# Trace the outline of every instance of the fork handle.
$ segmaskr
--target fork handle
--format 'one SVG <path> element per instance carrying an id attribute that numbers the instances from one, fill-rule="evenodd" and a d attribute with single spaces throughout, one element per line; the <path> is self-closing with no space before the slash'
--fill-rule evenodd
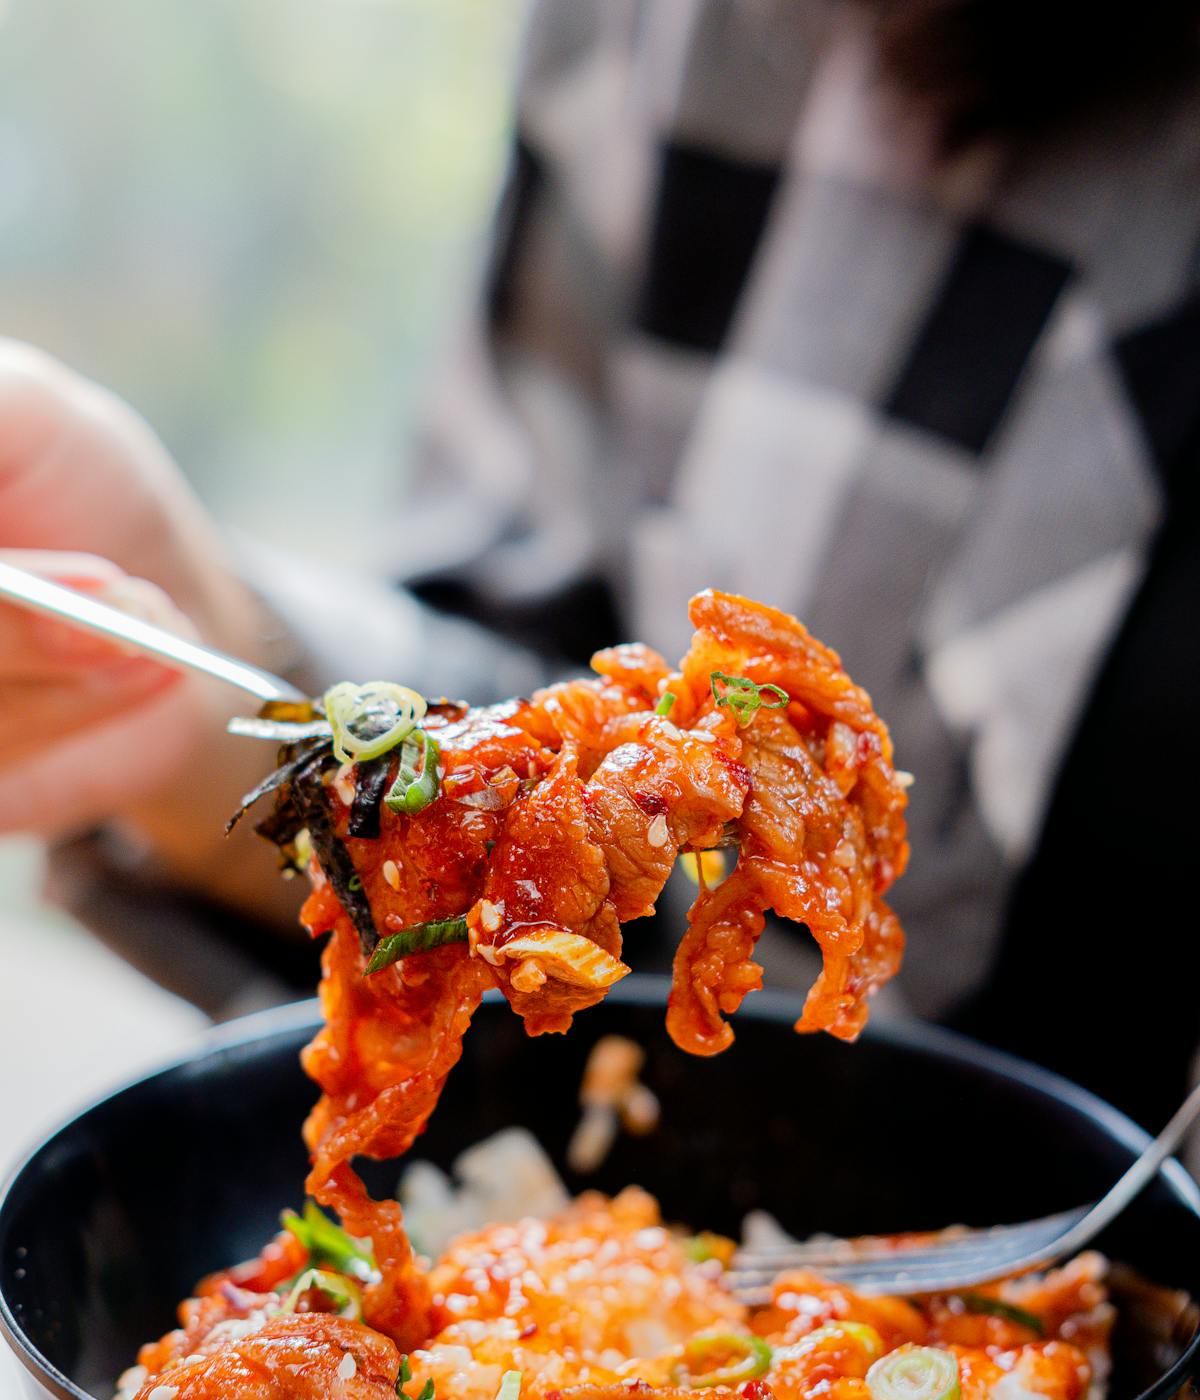
<path id="1" fill-rule="evenodd" d="M 1055 1246 L 1057 1257 L 1067 1257 L 1088 1243 L 1098 1234 L 1151 1182 L 1167 1159 L 1172 1156 L 1200 1114 L 1200 1083 L 1194 1088 L 1160 1133 L 1115 1184 L 1074 1227 L 1065 1233 Z"/>
<path id="2" fill-rule="evenodd" d="M 180 668 L 202 672 L 234 686 L 262 701 L 278 700 L 299 701 L 307 698 L 287 681 L 263 669 L 199 643 L 184 638 L 77 591 L 0 561 L 0 596 L 20 606 L 65 621 L 87 631 L 121 641 L 131 648 Z"/>

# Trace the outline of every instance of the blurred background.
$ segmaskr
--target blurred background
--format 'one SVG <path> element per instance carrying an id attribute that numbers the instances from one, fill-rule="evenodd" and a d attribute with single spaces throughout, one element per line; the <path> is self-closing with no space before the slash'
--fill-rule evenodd
<path id="1" fill-rule="evenodd" d="M 120 393 L 149 419 L 219 519 L 291 548 L 316 548 L 315 487 L 336 467 L 345 489 L 321 494 L 321 549 L 344 536 L 326 525 L 361 522 L 364 502 L 401 493 L 404 433 L 438 343 L 469 291 L 505 153 L 520 5 L 517 0 L 110 0 L 90 7 L 71 0 L 0 0 L 0 294 L 5 334 L 40 345 Z"/>
<path id="2" fill-rule="evenodd" d="M 42 346 L 126 397 L 145 414 L 219 519 L 295 550 L 306 550 L 352 548 L 354 532 L 327 527 L 363 521 L 363 504 L 402 492 L 405 433 L 439 343 L 470 291 L 505 154 L 521 5 L 515 0 L 105 0 L 0 0 L 0 295 L 4 333 Z M 148 983 L 39 896 L 41 849 L 25 839 L 0 841 L 0 953 L 8 988 L 21 987 L 0 1019 L 0 1058 L 26 1067 L 4 1083 L 0 1165 L 69 1107 L 188 1040 L 204 1023 L 199 1013 Z M 343 489 L 320 489 L 335 468 Z"/>

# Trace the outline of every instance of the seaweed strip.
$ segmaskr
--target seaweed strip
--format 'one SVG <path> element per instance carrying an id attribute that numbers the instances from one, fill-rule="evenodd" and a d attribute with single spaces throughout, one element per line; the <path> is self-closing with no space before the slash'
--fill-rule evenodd
<path id="1" fill-rule="evenodd" d="M 291 779 L 299 767 L 310 759 L 318 749 L 332 741 L 322 740 L 315 744 L 306 744 L 302 750 L 292 752 L 292 756 L 288 757 L 289 750 L 285 748 L 281 753 L 279 766 L 272 771 L 254 788 L 242 797 L 236 809 L 227 822 L 225 828 L 226 834 L 231 832 L 249 808 L 266 795 L 280 788 Z"/>
<path id="2" fill-rule="evenodd" d="M 314 852 L 328 881 L 357 931 L 365 955 L 369 957 L 380 940 L 371 911 L 346 846 L 335 833 L 322 776 L 325 769 L 334 765 L 330 739 L 324 738 L 283 750 L 279 767 L 245 799 L 232 820 L 236 821 L 253 800 L 273 790 L 276 799 L 271 812 L 254 827 L 257 833 L 280 849 L 284 867 L 292 865 L 296 859 L 294 845 L 301 831 L 307 830 Z"/>
<path id="3" fill-rule="evenodd" d="M 324 786 L 320 781 L 320 772 L 327 754 L 313 759 L 311 767 L 303 765 L 296 771 L 287 789 L 286 806 L 294 808 L 301 824 L 295 829 L 307 828 L 318 861 L 335 894 L 357 931 L 364 955 L 369 958 L 380 940 L 370 908 L 346 845 L 336 836 Z"/>
<path id="4" fill-rule="evenodd" d="M 385 754 L 376 759 L 357 764 L 354 798 L 348 821 L 348 835 L 355 838 L 378 839 L 381 831 L 381 805 L 390 774 L 391 754 Z"/>
<path id="5" fill-rule="evenodd" d="M 297 837 L 306 825 L 306 817 L 297 798 L 296 781 L 302 778 L 307 781 L 310 776 L 309 770 L 315 768 L 318 782 L 320 772 L 326 763 L 333 762 L 327 741 L 320 745 L 309 745 L 301 752 L 286 749 L 282 751 L 280 769 L 286 773 L 286 780 L 276 788 L 274 804 L 270 813 L 255 826 L 256 833 L 279 848 L 283 857 L 282 866 L 287 867 L 293 864 L 295 855 L 293 847 Z"/>

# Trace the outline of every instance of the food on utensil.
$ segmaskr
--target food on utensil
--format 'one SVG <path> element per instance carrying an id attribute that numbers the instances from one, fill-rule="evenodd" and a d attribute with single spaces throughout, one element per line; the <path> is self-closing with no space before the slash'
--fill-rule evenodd
<path id="1" fill-rule="evenodd" d="M 355 1233 L 370 1236 L 387 1267 L 366 1308 L 404 1343 L 429 1305 L 394 1206 L 371 1203 L 349 1166 L 351 1156 L 397 1157 L 425 1126 L 483 991 L 498 985 L 533 1034 L 562 1030 L 624 974 L 622 923 L 651 912 L 679 855 L 737 845 L 737 863 L 719 886 L 699 888 L 676 959 L 666 1024 L 679 1046 L 699 1054 L 716 1053 L 734 1038 L 726 1018 L 762 980 L 752 951 L 769 909 L 807 925 L 823 951 L 824 967 L 797 1026 L 853 1039 L 866 1020 L 868 998 L 899 966 L 904 935 L 882 896 L 906 865 L 905 778 L 894 770 L 888 731 L 835 656 L 791 617 L 742 598 L 707 591 L 692 600 L 693 643 L 676 672 L 644 645 L 617 646 L 594 657 L 595 678 L 559 683 L 526 699 L 477 709 L 425 699 L 391 683 L 334 687 L 320 710 L 274 707 L 281 735 L 292 738 L 275 773 L 247 801 L 273 789 L 276 806 L 260 829 L 314 879 L 302 916 L 314 935 L 330 933 L 320 993 L 326 1024 L 303 1058 L 323 1093 L 304 1130 L 314 1161 L 307 1188 Z"/>
<path id="2" fill-rule="evenodd" d="M 315 1201 L 338 1212 L 338 1227 L 311 1204 L 259 1261 L 208 1281 L 184 1308 L 182 1330 L 142 1353 L 148 1377 L 138 1400 L 179 1400 L 152 1387 L 195 1397 L 228 1393 L 227 1371 L 247 1395 L 331 1395 L 329 1375 L 367 1400 L 383 1385 L 403 1392 L 405 1367 L 375 1333 L 412 1355 L 466 1320 L 466 1303 L 447 1309 L 448 1261 L 429 1273 L 414 1255 L 397 1201 L 371 1199 L 351 1164 L 354 1156 L 398 1157 L 425 1127 L 485 990 L 498 986 L 532 1034 L 561 1031 L 626 973 L 622 924 L 651 912 L 680 854 L 692 855 L 699 888 L 676 959 L 666 1025 L 678 1046 L 708 1056 L 733 1040 L 727 1019 L 762 979 L 752 954 L 769 909 L 809 927 L 825 963 L 796 1028 L 854 1039 L 866 1021 L 868 997 L 898 969 L 904 936 L 882 896 L 906 865 L 905 777 L 894 770 L 888 731 L 832 653 L 786 614 L 728 594 L 705 592 L 691 601 L 694 641 L 676 672 L 644 645 L 617 646 L 592 658 L 596 677 L 553 685 L 530 698 L 482 708 L 427 699 L 395 683 L 338 684 L 312 705 L 274 705 L 246 730 L 284 740 L 279 765 L 240 807 L 273 793 L 274 809 L 259 828 L 314 885 L 301 916 L 314 936 L 328 934 L 320 993 L 325 1022 L 302 1061 L 323 1092 L 303 1131 L 313 1159 L 306 1187 Z M 555 1227 L 588 1255 L 598 1221 L 620 1253 L 687 1315 L 658 1333 L 642 1324 L 655 1315 L 650 1294 L 589 1310 L 586 1326 L 565 1309 L 499 1341 L 520 1342 L 567 1365 L 562 1384 L 611 1389 L 627 1362 L 659 1360 L 656 1384 L 686 1391 L 764 1375 L 768 1343 L 744 1337 L 746 1319 L 706 1274 L 679 1271 L 680 1247 L 667 1239 L 647 1198 L 636 1195 L 611 1204 L 587 1199 Z M 492 1397 L 517 1400 L 516 1353 L 503 1363 L 485 1360 Z M 706 855 L 736 846 L 733 871 L 709 888 Z M 570 1375 L 570 1357 L 608 1335 L 623 1336 Z M 636 1078 L 618 1109 L 633 1114 Z M 296 1365 L 313 1378 L 308 1390 L 291 1378 Z M 472 1264 L 481 1287 L 491 1265 Z"/>

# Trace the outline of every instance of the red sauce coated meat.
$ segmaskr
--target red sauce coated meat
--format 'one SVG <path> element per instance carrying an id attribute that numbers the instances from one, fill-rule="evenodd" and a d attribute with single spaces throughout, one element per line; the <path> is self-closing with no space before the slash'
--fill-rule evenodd
<path id="1" fill-rule="evenodd" d="M 314 1160 L 307 1190 L 340 1214 L 348 1231 L 372 1238 L 384 1279 L 367 1294 L 367 1318 L 406 1346 L 420 1330 L 429 1305 L 394 1204 L 370 1201 L 348 1164 L 355 1154 L 388 1158 L 404 1152 L 429 1118 L 483 991 L 498 985 L 532 1034 L 561 1031 L 624 973 L 622 923 L 651 912 L 680 852 L 737 843 L 738 863 L 723 884 L 699 893 L 676 958 L 667 1024 L 674 1041 L 691 1053 L 716 1054 L 733 1040 L 727 1018 L 762 980 L 752 954 L 768 909 L 808 926 L 823 952 L 824 968 L 797 1027 L 853 1039 L 867 1020 L 867 997 L 898 970 L 904 935 L 882 896 L 907 861 L 904 786 L 894 770 L 888 731 L 837 659 L 793 618 L 740 597 L 707 591 L 690 603 L 695 639 L 677 672 L 644 645 L 616 647 L 594 657 L 595 678 L 558 684 L 525 699 L 487 708 L 438 707 L 423 723 L 440 752 L 440 796 L 416 817 L 383 809 L 378 837 L 349 836 L 355 773 L 325 783 L 325 797 L 381 935 L 465 913 L 470 940 L 413 955 L 367 977 L 360 938 L 316 861 L 303 919 L 314 935 L 329 933 L 320 992 L 325 1023 L 303 1060 L 323 1094 L 304 1130 Z M 714 696 L 713 672 L 781 688 L 783 708 L 761 708 L 746 722 Z M 666 690 L 676 696 L 667 716 L 655 712 Z"/>
<path id="2" fill-rule="evenodd" d="M 430 707 L 421 727 L 438 748 L 437 798 L 413 815 L 379 805 L 377 826 L 365 830 L 355 811 L 367 772 L 319 753 L 278 784 L 274 818 L 306 813 L 317 854 L 308 865 L 314 887 L 301 916 L 314 936 L 328 934 L 320 993 L 325 1024 L 302 1058 L 322 1094 L 303 1129 L 312 1160 L 306 1191 L 338 1214 L 348 1234 L 370 1242 L 375 1269 L 363 1292 L 363 1319 L 383 1337 L 321 1310 L 277 1317 L 278 1290 L 303 1264 L 285 1236 L 253 1263 L 211 1278 L 181 1309 L 182 1328 L 143 1350 L 141 1362 L 152 1377 L 169 1365 L 179 1395 L 318 1396 L 333 1363 L 353 1371 L 351 1394 L 369 1397 L 396 1379 L 395 1346 L 409 1352 L 433 1334 L 439 1301 L 409 1244 L 398 1203 L 371 1199 L 351 1164 L 356 1155 L 387 1159 L 404 1153 L 427 1123 L 485 990 L 499 986 L 531 1034 L 561 1032 L 625 973 L 622 924 L 651 912 L 680 853 L 737 846 L 737 864 L 722 884 L 700 888 L 676 957 L 666 1024 L 677 1045 L 696 1054 L 716 1054 L 734 1038 L 727 1019 L 762 979 L 752 955 L 768 909 L 808 926 L 823 952 L 823 968 L 797 1027 L 854 1039 L 867 1019 L 867 999 L 899 966 L 904 936 L 882 897 L 907 860 L 904 786 L 895 772 L 887 729 L 832 653 L 789 616 L 733 595 L 705 592 L 691 601 L 694 641 L 676 672 L 644 645 L 621 646 L 596 654 L 593 678 L 556 684 L 527 699 L 479 709 L 444 702 Z M 467 937 L 366 972 L 377 938 L 447 919 Z M 394 750 L 373 772 L 392 783 L 402 760 Z M 728 703 L 733 693 L 763 701 L 754 711 Z M 280 1368 L 295 1379 L 271 1390 L 267 1377 Z M 205 1338 L 221 1335 L 219 1355 L 207 1355 Z"/>
<path id="3" fill-rule="evenodd" d="M 174 1400 L 301 1400 L 394 1400 L 401 1356 L 393 1342 L 370 1327 L 326 1313 L 311 1312 L 260 1318 L 251 1315 L 229 1319 L 215 1326 L 199 1344 L 199 1350 L 171 1368 L 166 1388 Z M 153 1376 L 142 1386 L 137 1400 L 147 1400 L 161 1388 Z"/>
<path id="4" fill-rule="evenodd" d="M 990 1285 L 971 1297 L 867 1298 L 803 1272 L 778 1278 L 766 1306 L 746 1310 L 721 1287 L 721 1251 L 698 1260 L 645 1194 L 631 1187 L 613 1200 L 586 1194 L 553 1218 L 499 1222 L 455 1238 L 431 1268 L 414 1256 L 397 1202 L 372 1200 L 351 1165 L 354 1156 L 397 1157 L 426 1126 L 484 991 L 499 986 L 531 1034 L 561 1032 L 625 973 L 623 924 L 651 912 L 679 855 L 736 846 L 737 864 L 721 883 L 701 885 L 676 957 L 666 1025 L 678 1045 L 699 1055 L 720 1052 L 734 1038 L 728 1019 L 762 979 L 752 956 L 768 910 L 808 926 L 822 951 L 823 967 L 796 1028 L 854 1039 L 866 1021 L 868 996 L 898 970 L 904 937 L 883 896 L 906 863 L 905 784 L 893 768 L 889 733 L 836 657 L 791 617 L 738 597 L 708 592 L 692 600 L 693 643 L 676 672 L 645 646 L 616 647 L 593 658 L 596 678 L 555 685 L 527 699 L 481 709 L 439 702 L 421 722 L 439 757 L 436 797 L 414 814 L 372 806 L 401 769 L 396 751 L 337 769 L 329 737 L 284 753 L 273 816 L 262 830 L 288 851 L 306 829 L 316 852 L 303 919 L 314 935 L 328 934 L 320 993 L 325 1024 L 303 1057 L 322 1094 L 303 1130 L 312 1156 L 307 1191 L 342 1218 L 341 1263 L 327 1251 L 319 1266 L 348 1272 L 313 1276 L 319 1241 L 296 1220 L 254 1260 L 206 1278 L 179 1308 L 179 1328 L 143 1348 L 121 1391 L 140 1400 L 378 1400 L 434 1394 L 441 1400 L 495 1400 L 504 1373 L 520 1372 L 522 1400 L 695 1400 L 731 1390 L 710 1371 L 757 1354 L 756 1373 L 735 1390 L 742 1400 L 872 1400 L 867 1376 L 874 1361 L 897 1347 L 936 1346 L 954 1357 L 964 1400 L 1084 1400 L 1093 1379 L 1104 1379 L 1112 1317 L 1099 1256 L 1085 1255 L 1046 1276 Z M 434 921 L 457 939 L 366 971 L 391 936 Z"/>

